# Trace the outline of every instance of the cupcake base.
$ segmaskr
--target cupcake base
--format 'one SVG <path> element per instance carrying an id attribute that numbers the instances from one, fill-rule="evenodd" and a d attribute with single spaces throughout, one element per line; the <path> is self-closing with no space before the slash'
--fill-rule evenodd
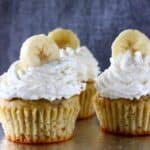
<path id="1" fill-rule="evenodd" d="M 143 96 L 145 97 L 141 97 L 140 100 L 135 100 L 119 99 L 111 100 L 107 98 L 101 97 L 98 98 L 94 103 L 94 108 L 95 106 L 97 116 L 100 122 L 101 129 L 106 132 L 118 135 L 136 136 L 141 135 L 150 135 L 150 96 Z"/>
<path id="2" fill-rule="evenodd" d="M 29 139 L 29 137 L 27 141 L 27 138 L 21 137 L 20 136 L 17 140 L 14 136 L 14 138 L 12 137 L 7 137 L 9 136 L 5 137 L 10 141 L 15 142 L 13 143 L 27 144 L 43 144 L 50 143 L 48 144 L 53 143 L 59 143 L 67 141 L 72 139 L 73 137 L 74 136 L 66 137 L 65 137 L 61 139 L 53 139 L 45 137 L 45 139 L 41 140 L 34 141 Z M 37 138 L 39 138 L 38 136 Z"/>
<path id="3" fill-rule="evenodd" d="M 67 100 L 57 100 L 52 102 L 47 100 L 26 100 L 14 99 L 10 101 L 2 100 L 1 99 L 0 108 L 0 120 L 2 124 L 6 138 L 11 141 L 19 143 L 52 143 L 64 141 L 68 140 L 73 136 L 73 132 L 75 127 L 75 123 L 80 109 L 79 99 L 77 95 Z"/>
<path id="4" fill-rule="evenodd" d="M 97 98 L 97 94 L 98 95 L 94 84 L 96 84 L 92 81 L 88 81 L 90 82 L 87 82 L 86 90 L 81 93 L 80 96 L 80 106 L 81 108 L 78 116 L 78 120 L 81 120 L 90 118 L 95 115 L 95 111 L 93 107 L 93 101 Z"/>

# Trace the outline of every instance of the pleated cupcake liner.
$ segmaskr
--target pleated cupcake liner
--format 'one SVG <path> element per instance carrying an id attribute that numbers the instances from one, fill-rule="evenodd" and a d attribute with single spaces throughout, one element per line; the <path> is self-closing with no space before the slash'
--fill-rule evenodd
<path id="1" fill-rule="evenodd" d="M 80 97 L 80 112 L 78 118 L 79 119 L 86 119 L 94 115 L 95 113 L 95 111 L 93 107 L 93 102 L 97 97 L 98 94 L 96 89 L 94 85 L 94 82 L 87 82 L 87 86 L 85 91 L 81 92 Z"/>
<path id="2" fill-rule="evenodd" d="M 72 99 L 63 101 L 63 104 L 55 104 L 48 102 L 46 102 L 47 104 L 42 105 L 42 102 L 35 101 L 28 104 L 20 104 L 25 102 L 23 100 L 19 100 L 20 105 L 19 103 L 14 100 L 12 102 L 12 107 L 10 103 L 9 106 L 1 106 L 0 104 L 0 118 L 4 131 L 6 138 L 12 141 L 20 143 L 51 143 L 64 141 L 69 139 L 73 136 L 73 132 L 75 127 L 76 120 L 80 109 L 80 106 L 78 97 L 72 97 Z M 5 103 L 9 103 L 10 102 L 3 102 Z M 13 106 L 16 104 L 15 108 Z M 39 106 L 37 106 L 38 104 L 39 102 Z"/>
<path id="3" fill-rule="evenodd" d="M 100 123 L 100 126 L 103 131 L 115 134 L 124 135 L 129 135 L 133 136 L 142 135 L 150 135 L 150 97 L 146 97 L 148 96 L 144 97 L 139 100 L 132 100 L 134 101 L 122 99 L 116 100 L 112 100 L 100 97 L 99 99 L 95 100 L 94 105 L 98 119 Z"/>

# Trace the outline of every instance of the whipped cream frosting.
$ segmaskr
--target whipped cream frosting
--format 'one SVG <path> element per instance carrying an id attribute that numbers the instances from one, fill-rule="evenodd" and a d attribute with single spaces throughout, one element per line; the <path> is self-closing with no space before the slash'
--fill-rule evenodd
<path id="1" fill-rule="evenodd" d="M 94 57 L 88 48 L 84 46 L 80 47 L 76 49 L 69 48 L 63 49 L 60 50 L 60 56 L 64 58 L 65 57 L 72 58 L 72 60 L 76 61 L 78 65 L 77 66 L 76 70 L 78 73 L 79 80 L 84 81 L 92 81 L 96 80 L 97 77 L 100 72 L 100 69 L 98 65 L 98 62 Z"/>
<path id="2" fill-rule="evenodd" d="M 76 66 L 76 63 L 70 59 L 61 59 L 59 60 L 50 62 L 41 66 L 33 68 L 28 68 L 27 70 L 23 71 L 17 71 L 17 65 L 19 61 L 14 62 L 10 67 L 8 71 L 1 76 L 0 77 L 0 98 L 6 99 L 9 100 L 13 98 L 19 98 L 32 100 L 36 100 L 42 98 L 47 99 L 52 101 L 58 99 L 66 98 L 67 99 L 75 95 L 79 95 L 81 91 L 85 90 L 85 83 L 82 83 L 78 80 L 77 73 L 75 70 Z"/>
<path id="3" fill-rule="evenodd" d="M 110 98 L 111 99 L 123 98 L 130 99 L 130 100 L 137 99 L 137 100 L 142 96 L 149 95 L 150 93 L 150 56 L 141 57 L 143 55 L 139 52 L 141 51 L 136 52 L 133 56 L 128 50 L 127 52 L 118 56 L 114 58 L 110 58 L 111 66 L 106 70 L 98 77 L 96 85 L 97 89 L 99 92 L 101 96 Z"/>

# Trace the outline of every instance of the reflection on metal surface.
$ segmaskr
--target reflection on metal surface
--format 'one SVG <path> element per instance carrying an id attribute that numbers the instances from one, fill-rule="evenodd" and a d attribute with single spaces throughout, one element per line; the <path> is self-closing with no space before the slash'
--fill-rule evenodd
<path id="1" fill-rule="evenodd" d="M 93 119 L 85 121 L 80 121 L 77 123 L 77 127 L 74 138 L 72 140 L 62 143 L 56 144 L 36 145 L 32 145 L 18 144 L 10 142 L 5 139 L 1 136 L 0 145 L 0 150 L 150 150 L 150 137 L 127 137 L 115 136 L 107 134 L 102 133 L 99 129 L 98 123 L 97 122 L 95 118 L 93 118 Z M 0 131 L 0 135 L 2 135 L 2 131 Z"/>

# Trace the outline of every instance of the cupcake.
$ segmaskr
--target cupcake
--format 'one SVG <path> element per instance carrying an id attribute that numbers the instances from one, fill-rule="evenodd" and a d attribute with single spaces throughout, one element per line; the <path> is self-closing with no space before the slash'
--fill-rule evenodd
<path id="1" fill-rule="evenodd" d="M 61 59 L 58 48 L 54 41 L 49 37 L 43 34 L 37 35 L 31 37 L 24 42 L 21 48 L 20 59 L 13 63 L 10 67 L 7 72 L 0 76 L 0 121 L 4 130 L 6 138 L 12 141 L 20 143 L 50 143 L 64 141 L 69 139 L 73 136 L 73 132 L 75 127 L 75 123 L 80 110 L 79 95 L 84 90 L 86 85 L 78 80 L 78 74 L 75 69 L 77 64 L 70 59 Z"/>
<path id="2" fill-rule="evenodd" d="M 96 86 L 99 93 L 99 97 L 94 102 L 94 107 L 96 111 L 97 116 L 100 122 L 101 129 L 106 132 L 116 134 L 136 136 L 137 135 L 149 135 L 150 133 L 150 82 L 150 41 L 148 37 L 144 34 L 137 30 L 129 29 L 122 32 L 115 40 L 112 45 L 112 56 L 110 59 L 110 67 L 103 72 L 98 78 L 96 82 Z"/>
<path id="3" fill-rule="evenodd" d="M 80 41 L 76 34 L 74 33 L 70 30 L 59 28 L 58 28 L 49 33 L 49 36 L 55 41 L 59 48 L 61 53 L 61 57 L 66 57 L 73 60 L 78 63 L 78 65 L 76 69 L 78 73 L 78 77 L 81 82 L 86 83 L 86 89 L 80 95 L 80 107 L 81 107 L 78 119 L 85 119 L 90 117 L 94 115 L 95 113 L 93 106 L 93 102 L 96 98 L 97 96 L 97 92 L 95 86 L 95 81 L 100 71 L 97 60 L 94 57 L 88 48 L 84 46 L 80 46 Z"/>

